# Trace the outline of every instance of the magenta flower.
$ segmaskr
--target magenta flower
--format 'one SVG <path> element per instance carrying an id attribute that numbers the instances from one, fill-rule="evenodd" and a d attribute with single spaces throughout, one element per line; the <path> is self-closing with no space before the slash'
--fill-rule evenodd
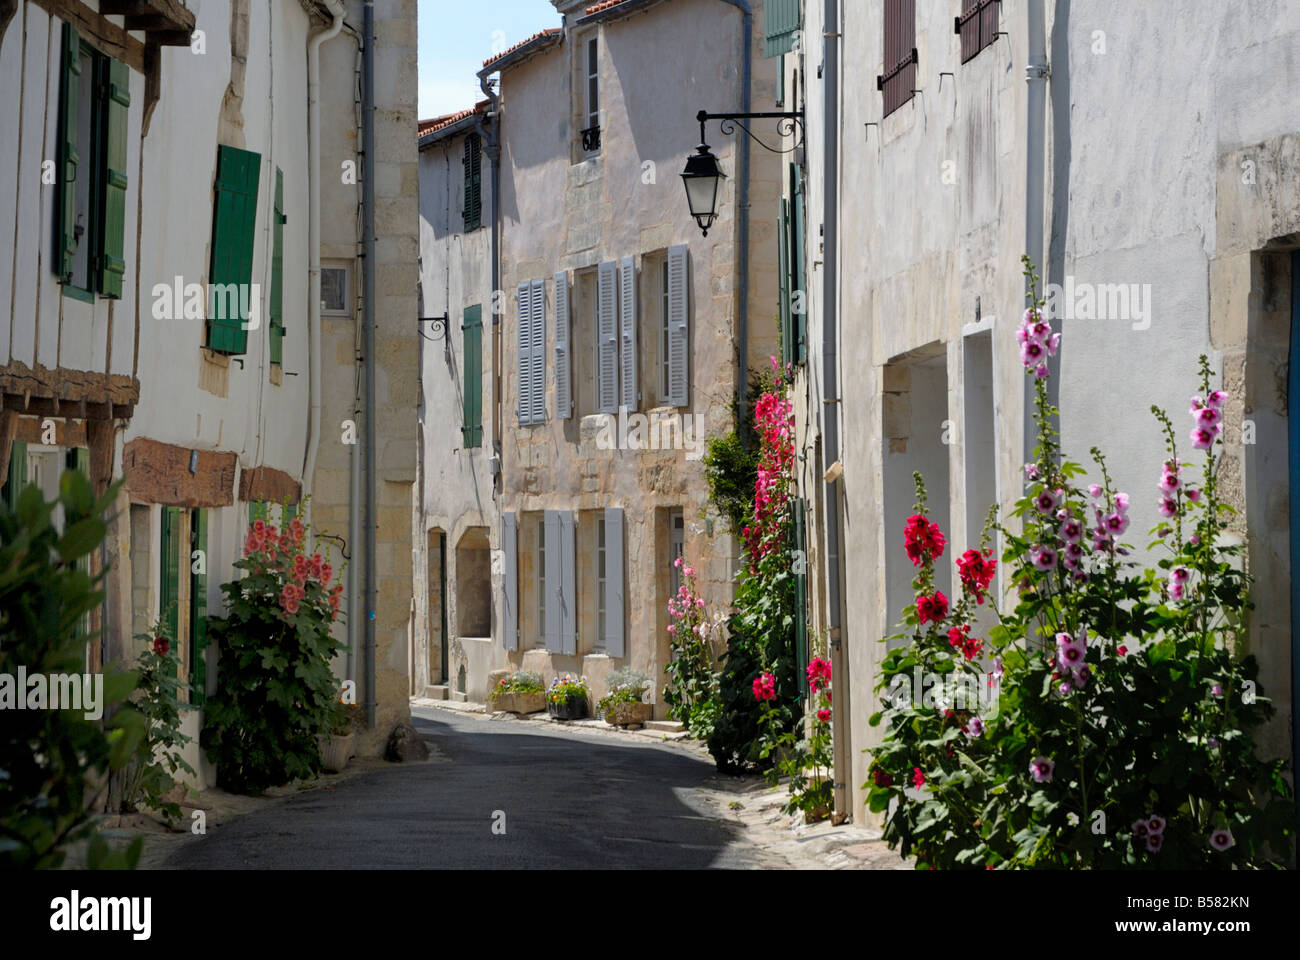
<path id="1" fill-rule="evenodd" d="M 1190 502 L 1200 502 L 1202 495 L 1202 490 L 1195 488 L 1187 488 L 1185 491 L 1185 495 Z"/>
<path id="2" fill-rule="evenodd" d="M 1205 450 L 1209 450 L 1213 445 L 1216 435 L 1216 431 L 1210 427 L 1210 429 L 1199 427 L 1193 429 L 1189 435 L 1193 445 L 1196 449 Z"/>
<path id="3" fill-rule="evenodd" d="M 1045 757 L 1039 756 L 1032 759 L 1029 765 L 1029 772 L 1034 781 L 1040 783 L 1051 781 L 1054 769 L 1054 761 Z"/>
<path id="4" fill-rule="evenodd" d="M 1039 363 L 1035 368 L 1034 374 L 1037 379 L 1046 379 L 1050 374 L 1048 366 L 1044 363 Z"/>
<path id="5" fill-rule="evenodd" d="M 1223 689 L 1221 685 L 1216 683 L 1212 686 L 1211 691 L 1211 695 L 1215 697 L 1223 697 Z"/>
<path id="6" fill-rule="evenodd" d="M 1163 834 L 1149 834 L 1146 839 L 1146 848 L 1149 853 L 1159 853 L 1163 845 L 1164 838 Z"/>
<path id="7" fill-rule="evenodd" d="M 1116 494 L 1115 501 L 1116 511 L 1121 514 L 1127 513 L 1130 505 L 1130 497 L 1125 493 L 1121 492 Z"/>
<path id="8" fill-rule="evenodd" d="M 1099 499 L 1103 493 L 1103 489 L 1100 485 L 1093 483 L 1088 488 L 1089 495 L 1094 499 Z"/>
<path id="9" fill-rule="evenodd" d="M 1058 534 L 1063 541 L 1070 544 L 1077 544 L 1083 537 L 1084 529 L 1081 521 L 1070 519 L 1064 522 L 1059 529 Z"/>
<path id="10" fill-rule="evenodd" d="M 1221 410 L 1229 395 L 1224 391 L 1218 390 L 1210 393 L 1207 398 L 1208 407 Z"/>
<path id="11" fill-rule="evenodd" d="M 981 737 L 985 731 L 985 724 L 981 717 L 975 716 L 963 727 L 964 731 L 968 738 L 973 739 Z"/>
<path id="12" fill-rule="evenodd" d="M 1171 569 L 1171 576 L 1174 581 L 1178 583 L 1186 583 L 1190 577 L 1190 572 L 1186 567 L 1178 566 Z"/>
<path id="13" fill-rule="evenodd" d="M 1049 513 L 1054 510 L 1059 504 L 1059 499 L 1054 491 L 1050 491 L 1045 489 L 1035 497 L 1035 504 L 1039 511 L 1043 513 Z"/>
<path id="14" fill-rule="evenodd" d="M 1027 480 L 1033 481 L 1038 479 L 1039 475 L 1037 463 L 1026 463 L 1024 466 L 1024 473 Z"/>
<path id="15" fill-rule="evenodd" d="M 1147 819 L 1147 829 L 1149 834 L 1155 835 L 1162 834 L 1165 828 L 1166 823 L 1163 818 L 1153 815 Z"/>
<path id="16" fill-rule="evenodd" d="M 1235 845 L 1235 841 L 1229 829 L 1224 828 L 1213 832 L 1210 837 L 1209 841 L 1212 848 L 1217 852 L 1224 852 Z"/>
<path id="17" fill-rule="evenodd" d="M 1212 407 L 1204 407 L 1196 412 L 1195 419 L 1198 426 L 1209 429 L 1216 427 L 1222 421 L 1222 415 L 1220 411 Z"/>
<path id="18" fill-rule="evenodd" d="M 1163 517 L 1171 518 L 1177 515 L 1178 511 L 1176 501 L 1170 498 L 1166 497 L 1161 499 L 1158 506 L 1158 511 Z"/>
<path id="19" fill-rule="evenodd" d="M 1105 523 L 1108 532 L 1114 535 L 1122 535 L 1128 528 L 1130 521 L 1126 513 L 1116 512 L 1107 517 Z"/>
<path id="20" fill-rule="evenodd" d="M 1037 544 L 1032 547 L 1030 552 L 1031 560 L 1036 569 L 1046 572 L 1055 568 L 1058 560 L 1057 553 L 1052 547 L 1041 544 Z"/>

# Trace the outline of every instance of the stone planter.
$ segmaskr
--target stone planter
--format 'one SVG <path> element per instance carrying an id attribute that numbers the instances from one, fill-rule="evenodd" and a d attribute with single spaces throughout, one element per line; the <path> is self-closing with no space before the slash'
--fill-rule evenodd
<path id="1" fill-rule="evenodd" d="M 825 803 L 811 810 L 804 810 L 804 823 L 810 824 L 824 820 L 829 818 L 831 813 L 830 806 Z"/>
<path id="2" fill-rule="evenodd" d="M 344 770 L 353 752 L 355 736 L 352 732 L 343 736 L 333 735 L 323 738 L 321 748 L 323 769 L 328 772 L 338 773 Z"/>
<path id="3" fill-rule="evenodd" d="M 587 714 L 587 704 L 586 697 L 564 700 L 559 703 L 549 702 L 547 706 L 548 712 L 553 718 L 561 720 L 575 720 L 585 718 Z"/>
<path id="4" fill-rule="evenodd" d="M 621 702 L 609 706 L 605 711 L 605 721 L 614 726 L 624 727 L 634 724 L 643 724 L 653 718 L 654 704 L 638 702 Z"/>
<path id="5" fill-rule="evenodd" d="M 491 700 L 493 710 L 516 713 L 521 715 L 539 712 L 546 708 L 545 694 L 539 692 L 533 693 L 500 693 Z"/>

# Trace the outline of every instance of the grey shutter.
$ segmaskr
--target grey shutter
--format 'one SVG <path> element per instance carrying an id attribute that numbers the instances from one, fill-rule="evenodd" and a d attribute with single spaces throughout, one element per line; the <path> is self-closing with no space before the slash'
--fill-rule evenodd
<path id="1" fill-rule="evenodd" d="M 637 310 L 635 262 L 633 256 L 625 256 L 621 262 L 620 294 L 621 298 L 620 320 L 621 386 L 620 403 L 630 411 L 638 409 L 636 337 L 636 316 Z"/>
<path id="2" fill-rule="evenodd" d="M 531 383 L 532 393 L 531 397 L 532 423 L 545 423 L 545 279 L 539 279 L 532 282 L 532 343 L 531 352 L 532 372 Z"/>
<path id="3" fill-rule="evenodd" d="M 570 324 L 568 277 L 567 272 L 562 271 L 555 274 L 555 325 L 554 350 L 556 389 L 555 393 L 556 419 L 567 419 L 572 417 L 573 410 L 571 381 Z"/>
<path id="4" fill-rule="evenodd" d="M 560 521 L 561 511 L 547 509 L 544 515 L 545 555 L 544 577 L 546 594 L 544 598 L 544 647 L 551 653 L 562 653 L 561 630 L 561 544 Z"/>
<path id="5" fill-rule="evenodd" d="M 683 245 L 669 247 L 667 262 L 668 276 L 669 342 L 668 355 L 669 403 L 673 406 L 687 406 L 689 401 L 688 310 L 688 276 L 687 247 Z"/>
<path id="6" fill-rule="evenodd" d="M 503 513 L 502 518 L 502 547 L 504 568 L 503 573 L 503 635 L 505 650 L 510 651 L 518 650 L 518 558 L 517 554 L 518 532 L 517 516 L 513 513 Z"/>
<path id="7" fill-rule="evenodd" d="M 531 397 L 532 367 L 531 356 L 532 348 L 531 321 L 532 313 L 529 283 L 519 283 L 517 291 L 518 362 L 518 388 L 517 409 L 518 421 L 521 426 L 531 423 Z"/>
<path id="8" fill-rule="evenodd" d="M 577 652 L 577 635 L 575 531 L 574 515 L 572 511 L 564 511 L 559 514 L 560 586 L 560 637 L 562 653 L 575 656 Z"/>
<path id="9" fill-rule="evenodd" d="M 604 645 L 608 656 L 622 658 L 625 654 L 624 623 L 624 605 L 625 577 L 623 513 L 622 508 L 605 508 L 604 513 L 605 537 L 606 612 Z"/>
<path id="10" fill-rule="evenodd" d="M 618 410 L 618 342 L 617 319 L 617 276 L 615 262 L 602 262 L 598 269 L 597 314 L 598 318 L 598 412 L 616 414 Z"/>

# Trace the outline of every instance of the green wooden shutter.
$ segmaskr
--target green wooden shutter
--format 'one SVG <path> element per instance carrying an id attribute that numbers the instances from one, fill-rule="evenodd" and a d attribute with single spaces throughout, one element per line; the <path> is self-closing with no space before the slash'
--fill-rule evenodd
<path id="1" fill-rule="evenodd" d="M 174 646 L 178 636 L 179 564 L 178 557 L 180 542 L 180 508 L 163 506 L 160 545 L 160 568 L 159 607 L 162 624 Z"/>
<path id="2" fill-rule="evenodd" d="M 56 271 L 60 283 L 68 283 L 72 281 L 73 263 L 78 247 L 76 232 L 76 183 L 80 161 L 78 135 L 79 86 L 81 79 L 80 48 L 79 36 L 71 24 L 64 23 L 62 38 L 62 75 L 59 105 L 59 181 L 56 199 L 58 210 L 56 217 L 55 254 Z"/>
<path id="3" fill-rule="evenodd" d="M 259 501 L 249 502 L 248 512 L 249 516 L 249 525 L 252 526 L 258 519 L 266 522 L 268 517 L 267 503 Z"/>
<path id="4" fill-rule="evenodd" d="M 778 235 L 778 255 L 779 315 L 781 342 L 781 357 L 783 366 L 792 361 L 794 354 L 792 343 L 791 314 L 790 235 L 789 205 L 787 199 L 783 197 L 780 202 L 780 215 Z"/>
<path id="5" fill-rule="evenodd" d="M 286 526 L 294 519 L 297 514 L 298 506 L 292 503 L 287 503 L 283 505 L 282 514 L 282 526 Z"/>
<path id="6" fill-rule="evenodd" d="M 89 450 L 85 448 L 74 448 L 67 451 L 65 458 L 65 469 L 72 470 L 82 473 L 89 483 L 90 475 L 90 463 Z M 90 616 L 88 612 L 79 618 L 73 635 L 78 638 L 87 638 L 90 633 Z M 91 566 L 91 554 L 86 554 L 75 561 L 75 568 L 89 577 L 92 571 Z"/>
<path id="7" fill-rule="evenodd" d="M 806 288 L 804 199 L 804 183 L 801 168 L 796 164 L 791 164 L 792 202 L 793 209 L 791 217 L 791 297 L 798 291 L 801 311 L 791 313 L 792 357 L 796 363 L 804 363 L 807 358 L 807 331 L 806 327 L 808 292 Z"/>
<path id="8" fill-rule="evenodd" d="M 207 589 L 206 561 L 207 549 L 207 509 L 194 509 L 191 514 L 190 549 L 190 650 L 191 704 L 202 705 L 205 697 L 206 675 L 207 616 L 206 611 Z M 195 574 L 193 552 L 197 550 L 202 552 L 204 560 L 203 572 Z"/>
<path id="9" fill-rule="evenodd" d="M 482 443 L 482 332 L 481 304 L 465 308 L 463 326 L 463 411 L 464 415 L 462 429 L 465 448 L 479 448 Z"/>
<path id="10" fill-rule="evenodd" d="M 103 208 L 99 281 L 99 291 L 106 297 L 121 298 L 126 267 L 125 256 L 125 238 L 127 178 L 127 126 L 130 102 L 129 83 L 129 69 L 125 63 L 105 58 L 102 66 L 107 79 L 102 92 L 103 128 L 104 133 Z"/>
<path id="11" fill-rule="evenodd" d="M 794 36 L 801 24 L 800 11 L 800 0 L 764 0 L 765 34 L 764 56 L 768 58 L 779 56 L 791 51 L 794 45 Z"/>
<path id="12" fill-rule="evenodd" d="M 808 661 L 808 651 L 807 566 L 808 562 L 807 547 L 805 502 L 801 499 L 796 499 L 792 502 L 796 565 L 794 575 L 796 590 L 795 625 L 795 649 L 797 677 L 805 678 Z"/>
<path id="13" fill-rule="evenodd" d="M 284 214 L 283 187 L 283 172 L 277 167 L 275 181 L 273 228 L 272 275 L 268 311 L 268 321 L 270 340 L 270 362 L 274 364 L 282 364 L 282 343 L 284 334 L 283 319 L 283 228 L 288 219 Z"/>
<path id="14" fill-rule="evenodd" d="M 219 150 L 212 235 L 212 245 L 209 283 L 217 287 L 233 286 L 237 293 L 251 285 L 261 155 L 221 144 Z M 244 354 L 247 348 L 246 313 L 242 308 L 233 308 L 215 291 L 208 305 L 207 346 L 215 351 L 234 354 Z"/>
<path id="15" fill-rule="evenodd" d="M 464 229 L 468 231 L 478 229 L 481 224 L 481 151 L 480 137 L 474 132 L 466 136 L 464 143 L 464 207 L 463 211 Z"/>
<path id="16" fill-rule="evenodd" d="M 15 440 L 12 444 L 6 482 L 4 488 L 4 499 L 11 513 L 16 512 L 19 497 L 27 481 L 27 446 L 25 442 Z"/>

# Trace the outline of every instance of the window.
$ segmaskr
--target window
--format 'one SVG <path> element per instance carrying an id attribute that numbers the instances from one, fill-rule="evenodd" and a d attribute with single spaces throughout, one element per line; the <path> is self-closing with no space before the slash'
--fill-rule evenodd
<path id="1" fill-rule="evenodd" d="M 588 153 L 596 153 L 600 148 L 599 103 L 599 71 L 598 38 L 593 36 L 585 43 L 585 93 L 586 99 L 584 120 L 586 125 L 582 132 L 583 150 Z"/>
<path id="2" fill-rule="evenodd" d="M 206 346 L 215 351 L 230 354 L 246 353 L 250 308 L 257 301 L 251 285 L 261 158 L 259 154 L 220 144 L 218 155 L 209 278 L 211 297 L 209 301 Z"/>
<path id="3" fill-rule="evenodd" d="M 683 582 L 681 568 L 678 562 L 684 557 L 684 515 L 681 508 L 674 508 L 669 511 L 669 554 L 668 558 L 671 575 L 670 584 L 672 597 L 676 597 Z"/>
<path id="4" fill-rule="evenodd" d="M 536 566 L 537 635 L 535 643 L 535 647 L 546 647 L 546 641 L 546 526 L 544 518 L 539 518 L 537 522 L 536 535 L 537 539 Z"/>
<path id="5" fill-rule="evenodd" d="M 275 179 L 274 205 L 272 223 L 273 239 L 271 288 L 268 306 L 268 324 L 270 340 L 270 362 L 275 365 L 282 365 L 282 344 L 284 335 L 283 312 L 283 243 L 284 225 L 287 221 L 284 211 L 283 186 L 283 172 L 277 167 Z"/>
<path id="6" fill-rule="evenodd" d="M 962 0 L 962 13 L 955 20 L 955 31 L 961 37 L 961 62 L 966 63 L 995 41 L 997 35 L 998 7 L 999 0 Z"/>
<path id="7" fill-rule="evenodd" d="M 596 520 L 597 543 L 596 550 L 596 597 L 597 603 L 596 652 L 605 652 L 607 598 L 607 571 L 606 560 L 607 538 L 604 511 L 599 511 Z"/>
<path id="8" fill-rule="evenodd" d="M 348 296 L 349 279 L 347 266 L 323 266 L 321 272 L 321 308 L 323 313 L 329 315 L 350 315 Z"/>
<path id="9" fill-rule="evenodd" d="M 800 14 L 801 0 L 764 0 L 764 57 L 769 58 L 784 55 L 792 50 L 801 24 Z"/>
<path id="10" fill-rule="evenodd" d="M 464 447 L 468 449 L 482 447 L 482 330 L 481 305 L 473 305 L 465 309 L 463 327 L 463 421 L 462 430 Z"/>
<path id="11" fill-rule="evenodd" d="M 66 294 L 92 303 L 96 292 L 108 298 L 120 298 L 125 270 L 125 227 L 127 176 L 127 123 L 130 103 L 128 67 L 123 63 L 109 58 L 82 41 L 75 28 L 65 22 L 62 37 L 61 80 L 58 111 L 58 167 L 61 177 L 56 198 L 54 265 L 58 279 Z"/>
<path id="12" fill-rule="evenodd" d="M 877 77 L 877 85 L 883 96 L 883 116 L 887 116 L 912 99 L 914 95 L 918 56 L 915 44 L 916 29 L 915 0 L 885 0 L 883 34 L 884 42 L 883 73 Z"/>
<path id="13" fill-rule="evenodd" d="M 481 149 L 480 136 L 476 133 L 471 133 L 466 136 L 464 143 L 464 205 L 462 213 L 465 232 L 480 229 L 482 208 L 481 187 Z"/>
<path id="14" fill-rule="evenodd" d="M 545 280 L 538 279 L 518 284 L 517 290 L 518 362 L 518 421 L 521 426 L 545 423 Z"/>
<path id="15" fill-rule="evenodd" d="M 804 214 L 803 182 L 802 169 L 792 162 L 789 168 L 789 200 L 782 199 L 779 244 L 780 277 L 780 310 L 783 363 L 802 363 L 806 361 L 806 311 L 807 293 L 805 289 Z"/>

